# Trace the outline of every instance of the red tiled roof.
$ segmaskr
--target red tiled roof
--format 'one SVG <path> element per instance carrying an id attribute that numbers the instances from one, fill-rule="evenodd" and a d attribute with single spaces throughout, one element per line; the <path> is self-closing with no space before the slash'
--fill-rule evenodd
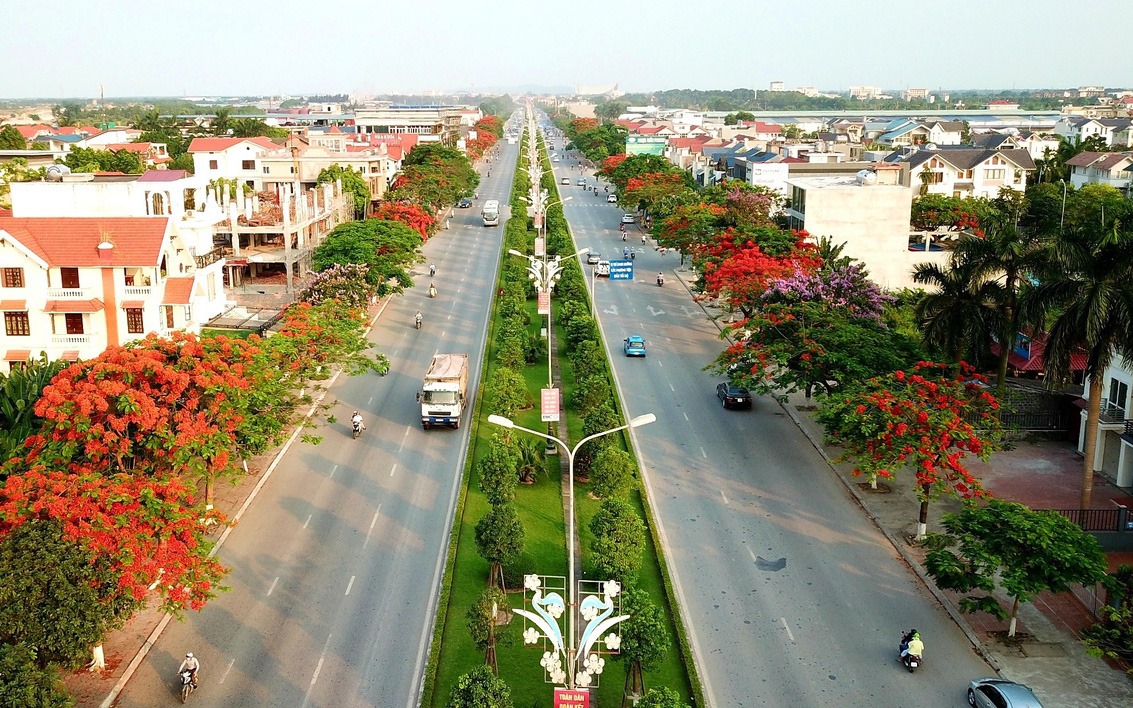
<path id="1" fill-rule="evenodd" d="M 0 229 L 52 267 L 108 267 L 155 266 L 160 263 L 162 246 L 169 223 L 169 217 L 77 218 L 50 217 L 16 218 L 0 218 Z M 101 256 L 98 246 L 106 236 L 114 245 L 108 258 Z"/>
<path id="2" fill-rule="evenodd" d="M 6 217 L 10 217 L 14 214 L 11 209 L 6 209 L 0 208 L 0 218 Z"/>
<path id="3" fill-rule="evenodd" d="M 166 280 L 164 296 L 162 302 L 163 305 L 185 305 L 190 304 L 194 282 L 194 277 L 171 277 Z"/>
<path id="4" fill-rule="evenodd" d="M 0 300 L 0 311 L 26 311 L 27 309 L 26 300 Z"/>
<path id="5" fill-rule="evenodd" d="M 138 182 L 166 182 L 175 181 L 184 178 L 188 174 L 186 170 L 148 170 L 139 177 Z"/>
<path id="6" fill-rule="evenodd" d="M 79 350 L 67 350 L 61 353 L 60 359 L 68 361 L 77 361 L 79 357 Z"/>
<path id="7" fill-rule="evenodd" d="M 31 350 L 8 350 L 5 355 L 4 360 L 9 362 L 16 361 L 25 361 L 31 358 Z"/>
<path id="8" fill-rule="evenodd" d="M 687 147 L 689 148 L 698 147 L 711 140 L 710 136 L 704 135 L 699 136 L 675 138 L 669 138 L 668 145 L 676 147 Z"/>
<path id="9" fill-rule="evenodd" d="M 1012 101 L 1000 99 L 999 100 L 995 100 L 988 103 L 988 105 L 1017 105 L 1017 103 Z"/>
<path id="10" fill-rule="evenodd" d="M 1030 358 L 1025 358 L 1013 351 L 1009 354 L 1008 363 L 1011 367 L 1024 372 L 1040 372 L 1044 370 L 1045 362 L 1043 356 L 1047 334 L 1040 334 L 1031 339 L 1030 346 Z M 1080 348 L 1071 355 L 1070 360 L 1071 370 L 1076 372 L 1085 370 L 1087 363 L 1087 353 L 1084 349 Z M 990 346 L 990 350 L 993 356 L 999 357 L 999 346 L 997 342 L 993 342 Z"/>
<path id="11" fill-rule="evenodd" d="M 341 134 L 344 132 L 336 125 L 332 125 L 327 132 L 329 134 Z"/>
<path id="12" fill-rule="evenodd" d="M 103 302 L 97 298 L 93 298 L 88 300 L 49 300 L 45 303 L 44 312 L 53 313 L 91 313 L 100 311 L 105 308 Z"/>
<path id="13" fill-rule="evenodd" d="M 131 309 L 144 308 L 145 301 L 141 300 L 128 300 L 122 302 L 120 306 L 124 309 Z"/>
<path id="14" fill-rule="evenodd" d="M 637 133 L 643 135 L 651 135 L 656 134 L 667 128 L 667 126 L 651 126 L 649 127 L 638 127 L 636 130 Z"/>
<path id="15" fill-rule="evenodd" d="M 261 136 L 253 138 L 232 138 L 202 137 L 194 138 L 191 142 L 187 152 L 216 152 L 223 151 L 244 142 L 249 142 L 266 149 L 274 150 L 280 147 L 265 137 Z"/>
<path id="16" fill-rule="evenodd" d="M 117 143 L 105 145 L 105 149 L 111 152 L 115 152 L 124 151 L 134 153 L 145 153 L 151 149 L 152 143 L 146 142 L 137 142 L 133 143 Z"/>
<path id="17" fill-rule="evenodd" d="M 45 131 L 51 133 L 56 133 L 51 127 L 44 124 L 37 124 L 35 125 L 27 125 L 15 126 L 17 131 L 26 139 L 30 139 L 34 137 L 39 133 Z"/>

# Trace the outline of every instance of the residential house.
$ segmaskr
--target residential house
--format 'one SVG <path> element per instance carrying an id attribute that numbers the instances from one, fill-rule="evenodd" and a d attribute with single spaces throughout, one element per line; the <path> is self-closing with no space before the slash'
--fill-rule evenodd
<path id="1" fill-rule="evenodd" d="M 79 145 L 79 147 L 100 149 L 106 149 L 105 146 L 116 144 L 131 143 L 136 142 L 142 131 L 134 128 L 118 127 L 114 127 L 92 134 L 88 134 Z"/>
<path id="2" fill-rule="evenodd" d="M 365 179 L 370 188 L 372 202 L 383 198 L 394 174 L 386 146 L 380 143 L 375 147 L 366 147 L 355 150 L 348 149 L 349 143 L 341 142 L 341 149 L 332 149 L 324 146 L 338 137 L 346 137 L 340 131 L 336 137 L 333 129 L 326 134 L 308 133 L 309 139 L 316 143 L 310 145 L 306 139 L 293 136 L 280 148 L 262 155 L 257 159 L 262 171 L 262 183 L 265 190 L 280 193 L 280 186 L 297 184 L 300 192 L 316 187 L 318 175 L 325 169 L 335 165 L 352 169 Z"/>
<path id="3" fill-rule="evenodd" d="M 1103 375 L 1103 397 L 1100 403 L 1101 416 L 1099 421 L 1097 438 L 1095 442 L 1094 471 L 1111 471 L 1116 477 L 1116 485 L 1122 487 L 1133 487 L 1133 421 L 1130 414 L 1131 408 L 1130 390 L 1133 386 L 1133 362 L 1128 362 L 1122 354 L 1115 352 Z M 1087 411 L 1090 393 L 1090 377 L 1085 378 L 1078 445 L 1078 450 L 1084 454 Z M 1081 355 L 1084 367 L 1085 354 Z"/>
<path id="4" fill-rule="evenodd" d="M 197 137 L 191 141 L 188 151 L 193 157 L 195 175 L 206 178 L 210 182 L 220 178 L 233 179 L 258 191 L 263 190 L 263 175 L 257 160 L 263 155 L 278 149 L 279 145 L 265 137 L 237 138 Z"/>
<path id="5" fill-rule="evenodd" d="M 986 106 L 987 110 L 994 111 L 1013 111 L 1019 109 L 1019 104 L 1008 100 L 1001 99 L 988 102 Z"/>
<path id="6" fill-rule="evenodd" d="M 1079 188 L 1087 184 L 1107 184 L 1120 190 L 1127 196 L 1132 194 L 1129 168 L 1133 163 L 1133 152 L 1093 152 L 1085 151 L 1065 162 L 1070 169 L 1070 181 L 1074 187 Z"/>
<path id="7" fill-rule="evenodd" d="M 1058 149 L 1060 143 L 1057 137 L 1029 131 L 1011 133 L 989 132 L 978 133 L 971 136 L 970 144 L 974 147 L 1000 150 L 1007 149 L 1019 149 L 1026 150 L 1031 156 L 1033 160 L 1043 159 L 1048 150 L 1053 153 Z"/>
<path id="8" fill-rule="evenodd" d="M 1107 146 L 1133 147 L 1133 118 L 1096 118 L 1073 116 L 1064 116 L 1055 125 L 1054 132 L 1072 144 L 1097 136 L 1101 138 Z"/>
<path id="9" fill-rule="evenodd" d="M 226 217 L 206 179 L 180 170 L 160 170 L 142 174 L 105 176 L 86 173 L 62 175 L 57 181 L 20 182 L 12 185 L 13 216 L 20 219 L 131 218 L 166 217 L 170 220 L 169 232 L 172 247 L 178 256 L 184 255 L 189 259 L 170 271 L 171 276 L 188 278 L 194 281 L 192 304 L 194 322 L 204 323 L 219 315 L 229 305 L 224 287 L 228 279 L 227 266 L 222 250 L 214 245 L 213 231 Z M 158 312 L 152 307 L 147 312 L 156 318 Z"/>
<path id="10" fill-rule="evenodd" d="M 754 121 L 740 121 L 739 125 L 744 129 L 742 133 L 755 139 L 767 142 L 777 140 L 782 137 L 782 126 L 774 123 L 767 123 L 758 120 Z"/>
<path id="11" fill-rule="evenodd" d="M 355 124 L 360 134 L 377 133 L 408 133 L 418 135 L 422 142 L 441 142 L 447 145 L 455 145 L 460 136 L 460 129 L 464 107 L 452 105 L 397 105 L 387 104 L 374 107 L 359 108 L 355 112 Z"/>
<path id="12" fill-rule="evenodd" d="M 886 162 L 909 164 L 911 185 L 918 190 L 927 185 L 928 193 L 950 196 L 995 198 L 1003 186 L 1024 192 L 1027 174 L 1035 170 L 1034 161 L 1026 150 L 1014 149 L 997 150 L 984 148 L 952 147 L 935 150 L 907 149 L 896 152 L 886 158 Z"/>
<path id="13" fill-rule="evenodd" d="M 171 232 L 172 219 L 166 216 L 114 218 L 0 217 L 0 304 L 5 326 L 0 335 L 0 349 L 10 371 L 44 351 L 51 360 L 72 360 L 95 357 L 108 347 L 142 338 L 151 333 L 166 334 L 173 330 L 200 331 L 201 320 L 193 305 L 199 297 L 194 277 L 179 275 L 194 266 L 189 253 L 175 246 Z"/>
<path id="14" fill-rule="evenodd" d="M 963 122 L 957 121 L 920 121 L 904 119 L 896 119 L 889 124 L 889 130 L 877 137 L 875 141 L 885 145 L 902 146 L 928 144 L 943 145 L 959 145 L 962 141 Z"/>
<path id="15" fill-rule="evenodd" d="M 910 241 L 910 219 L 914 188 L 900 183 L 900 167 L 896 165 L 877 165 L 873 171 L 863 170 L 857 174 L 815 177 L 793 177 L 787 180 L 789 195 L 787 213 L 790 228 L 805 230 L 813 240 L 828 236 L 836 244 L 844 244 L 844 254 L 863 263 L 869 271 L 871 279 L 883 288 L 891 290 L 914 286 L 911 275 L 914 265 L 921 262 L 946 263 L 949 252 L 915 250 Z"/>
<path id="16" fill-rule="evenodd" d="M 163 143 L 136 142 L 132 143 L 112 143 L 99 146 L 98 148 L 111 152 L 116 152 L 124 151 L 136 154 L 139 158 L 143 166 L 152 169 L 164 169 L 172 160 L 167 151 L 167 146 Z"/>

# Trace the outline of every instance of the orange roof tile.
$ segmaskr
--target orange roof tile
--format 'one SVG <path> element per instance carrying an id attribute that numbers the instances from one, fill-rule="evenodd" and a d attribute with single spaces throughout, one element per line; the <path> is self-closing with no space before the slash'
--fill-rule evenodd
<path id="1" fill-rule="evenodd" d="M 61 353 L 60 360 L 73 361 L 77 361 L 79 358 L 79 350 L 66 350 Z"/>
<path id="2" fill-rule="evenodd" d="M 0 300 L 0 311 L 27 311 L 26 300 Z"/>
<path id="3" fill-rule="evenodd" d="M 249 142 L 266 149 L 274 150 L 280 147 L 265 137 L 261 136 L 253 138 L 230 138 L 208 137 L 199 137 L 192 140 L 188 149 L 189 152 L 216 152 L 223 151 L 244 142 Z"/>
<path id="4" fill-rule="evenodd" d="M 4 360 L 9 362 L 20 361 L 25 361 L 31 358 L 31 350 L 8 350 L 5 355 Z"/>
<path id="5" fill-rule="evenodd" d="M 100 311 L 105 308 L 103 302 L 97 298 L 93 298 L 88 300 L 69 299 L 65 300 L 47 300 L 44 307 L 44 312 L 53 313 L 91 313 Z"/>
<path id="6" fill-rule="evenodd" d="M 52 267 L 106 267 L 155 266 L 160 263 L 162 247 L 169 224 L 169 217 L 83 218 L 43 217 L 27 218 L 0 217 L 0 229 Z M 100 257 L 99 245 L 106 236 L 114 244 L 114 248 L 101 250 L 109 251 L 110 255 Z"/>
<path id="7" fill-rule="evenodd" d="M 190 304 L 194 282 L 194 277 L 171 277 L 166 280 L 164 296 L 162 302 L 163 305 L 185 305 Z"/>

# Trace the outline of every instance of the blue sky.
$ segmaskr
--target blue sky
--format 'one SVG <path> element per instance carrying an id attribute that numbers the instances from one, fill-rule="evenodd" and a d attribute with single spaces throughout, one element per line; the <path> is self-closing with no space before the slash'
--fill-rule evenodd
<path id="1" fill-rule="evenodd" d="M 765 0 L 541 0 L 481 2 L 458 0 L 363 0 L 355 2 L 300 2 L 296 0 L 111 0 L 4 0 L 0 14 L 5 39 L 0 48 L 0 98 L 35 96 L 51 98 L 94 96 L 103 84 L 107 96 L 413 92 L 538 84 L 548 86 L 619 84 L 627 92 L 672 88 L 766 88 L 770 80 L 837 91 L 855 83 L 893 88 L 1019 88 L 1091 85 L 1121 86 L 1133 83 L 1121 36 L 1106 30 L 1133 26 L 1133 1 L 1091 0 L 1069 4 L 1052 0 L 874 0 L 870 2 Z"/>

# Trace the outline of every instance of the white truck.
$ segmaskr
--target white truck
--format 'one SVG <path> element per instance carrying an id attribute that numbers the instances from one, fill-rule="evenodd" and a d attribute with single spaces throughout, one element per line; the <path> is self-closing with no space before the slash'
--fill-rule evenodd
<path id="1" fill-rule="evenodd" d="M 436 425 L 450 426 L 455 429 L 459 428 L 461 416 L 465 405 L 469 365 L 469 356 L 465 354 L 435 354 L 425 376 L 422 389 L 416 396 L 421 405 L 421 422 L 424 430 Z"/>
<path id="2" fill-rule="evenodd" d="M 481 214 L 484 226 L 497 226 L 499 223 L 499 201 L 494 199 L 485 201 Z"/>

